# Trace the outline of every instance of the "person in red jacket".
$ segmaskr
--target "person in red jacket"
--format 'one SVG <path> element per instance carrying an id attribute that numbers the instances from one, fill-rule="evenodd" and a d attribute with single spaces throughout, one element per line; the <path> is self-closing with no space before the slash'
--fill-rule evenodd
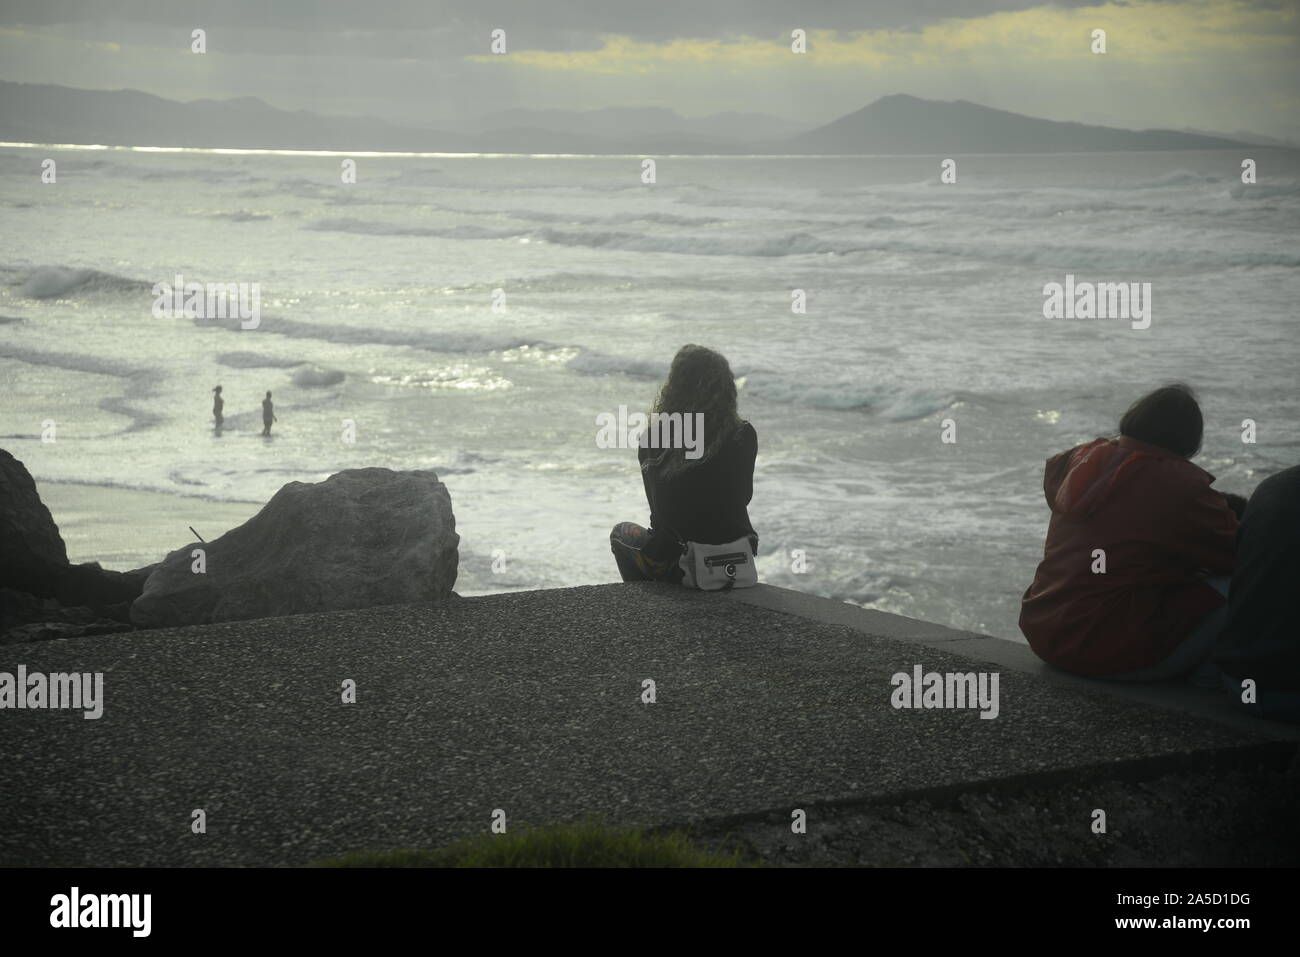
<path id="1" fill-rule="evenodd" d="M 1226 615 L 1227 578 L 1233 571 L 1238 519 L 1227 497 L 1212 487 L 1214 476 L 1188 461 L 1200 448 L 1204 419 L 1191 389 L 1176 383 L 1156 390 L 1138 401 L 1122 416 L 1119 439 L 1100 438 L 1052 457 L 1045 466 L 1044 491 L 1051 513 L 1042 562 L 1022 601 L 1020 627 L 1034 652 L 1049 664 L 1077 674 L 1136 681 L 1168 679 L 1193 673 L 1209 658 Z"/>

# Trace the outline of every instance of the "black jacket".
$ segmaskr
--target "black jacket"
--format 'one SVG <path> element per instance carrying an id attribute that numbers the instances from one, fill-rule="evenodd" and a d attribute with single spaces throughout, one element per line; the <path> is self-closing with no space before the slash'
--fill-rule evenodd
<path id="1" fill-rule="evenodd" d="M 757 537 L 749 520 L 747 507 L 752 497 L 754 468 L 757 450 L 757 437 L 753 426 L 746 422 L 712 455 L 665 480 L 660 477 L 658 468 L 644 468 L 646 459 L 658 454 L 659 450 L 641 446 L 638 452 L 647 499 L 651 511 L 650 528 L 651 538 L 644 550 L 648 557 L 658 560 L 669 560 L 680 554 L 679 539 L 710 544 L 724 544 L 746 536 L 750 537 L 757 555 Z"/>
<path id="2" fill-rule="evenodd" d="M 1266 478 L 1252 494 L 1238 533 L 1236 563 L 1230 590 L 1228 619 L 1218 638 L 1217 662 L 1233 679 L 1253 678 L 1262 691 L 1300 692 L 1300 631 L 1296 624 L 1295 592 L 1300 580 L 1300 466 L 1295 466 Z"/>

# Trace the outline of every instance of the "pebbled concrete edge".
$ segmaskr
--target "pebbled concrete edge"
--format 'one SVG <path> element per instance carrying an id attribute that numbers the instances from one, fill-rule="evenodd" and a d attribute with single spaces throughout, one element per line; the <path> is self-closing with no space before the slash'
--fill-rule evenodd
<path id="1" fill-rule="evenodd" d="M 1178 711 L 1223 724 L 1252 737 L 1300 744 L 1300 726 L 1262 719 L 1238 712 L 1221 691 L 1195 688 L 1178 682 L 1141 685 L 1131 685 L 1076 676 L 1045 665 L 1026 644 L 964 631 L 775 586 L 762 584 L 751 588 L 718 593 L 724 600 L 739 601 L 778 613 L 832 625 L 846 626 L 867 636 L 906 641 L 1037 676 L 1046 681 L 1078 691 L 1111 696 L 1167 710 Z"/>
<path id="2" fill-rule="evenodd" d="M 1033 772 L 866 796 L 858 795 L 824 798 L 801 802 L 799 807 L 809 811 L 858 811 L 918 802 L 949 806 L 965 795 L 995 793 L 1009 796 L 1032 789 L 1109 782 L 1136 784 L 1173 774 L 1211 770 L 1228 774 L 1234 771 L 1265 770 L 1277 773 L 1286 773 L 1296 757 L 1294 748 L 1286 741 L 1265 741 L 1236 747 L 1218 748 Z M 786 820 L 791 807 L 781 806 L 720 816 L 684 819 L 655 825 L 649 830 L 691 832 L 695 830 L 722 831 L 746 824 L 774 819 Z"/>

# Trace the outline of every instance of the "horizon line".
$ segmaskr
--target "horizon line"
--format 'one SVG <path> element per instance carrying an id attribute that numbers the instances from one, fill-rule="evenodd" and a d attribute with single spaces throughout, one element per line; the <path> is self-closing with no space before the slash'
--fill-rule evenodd
<path id="1" fill-rule="evenodd" d="M 658 152 L 602 153 L 458 152 L 297 149 L 230 147 L 204 147 L 55 143 L 0 141 L 0 148 L 138 152 L 143 153 L 187 153 L 225 155 L 260 155 L 381 158 L 524 158 L 541 159 L 564 158 L 586 159 L 607 158 L 756 159 L 815 159 L 929 157 L 950 154 L 960 156 L 1063 156 L 1108 154 L 1214 152 L 1238 150 L 1242 147 L 1296 152 L 1300 146 L 1240 143 L 1221 147 L 1171 148 L 1128 150 L 1095 150 L 980 152 L 943 150 L 907 153 L 664 153 Z"/>

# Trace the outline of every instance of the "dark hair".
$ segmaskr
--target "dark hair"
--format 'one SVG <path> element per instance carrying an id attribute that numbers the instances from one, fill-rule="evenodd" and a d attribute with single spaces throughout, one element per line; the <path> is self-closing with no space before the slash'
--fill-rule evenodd
<path id="1" fill-rule="evenodd" d="M 668 448 L 643 462 L 643 468 L 659 468 L 661 475 L 668 476 L 710 458 L 736 431 L 741 423 L 737 409 L 737 390 L 734 376 L 726 358 L 714 350 L 694 344 L 688 344 L 681 347 L 675 355 L 652 410 L 661 414 L 703 415 L 704 445 L 703 455 L 697 460 L 686 459 L 684 448 Z"/>
<path id="2" fill-rule="evenodd" d="M 1201 447 L 1203 428 L 1203 417 L 1195 395 L 1191 388 L 1181 383 L 1173 383 L 1155 390 L 1136 401 L 1121 418 L 1119 428 L 1121 435 L 1156 445 L 1190 459 Z"/>

